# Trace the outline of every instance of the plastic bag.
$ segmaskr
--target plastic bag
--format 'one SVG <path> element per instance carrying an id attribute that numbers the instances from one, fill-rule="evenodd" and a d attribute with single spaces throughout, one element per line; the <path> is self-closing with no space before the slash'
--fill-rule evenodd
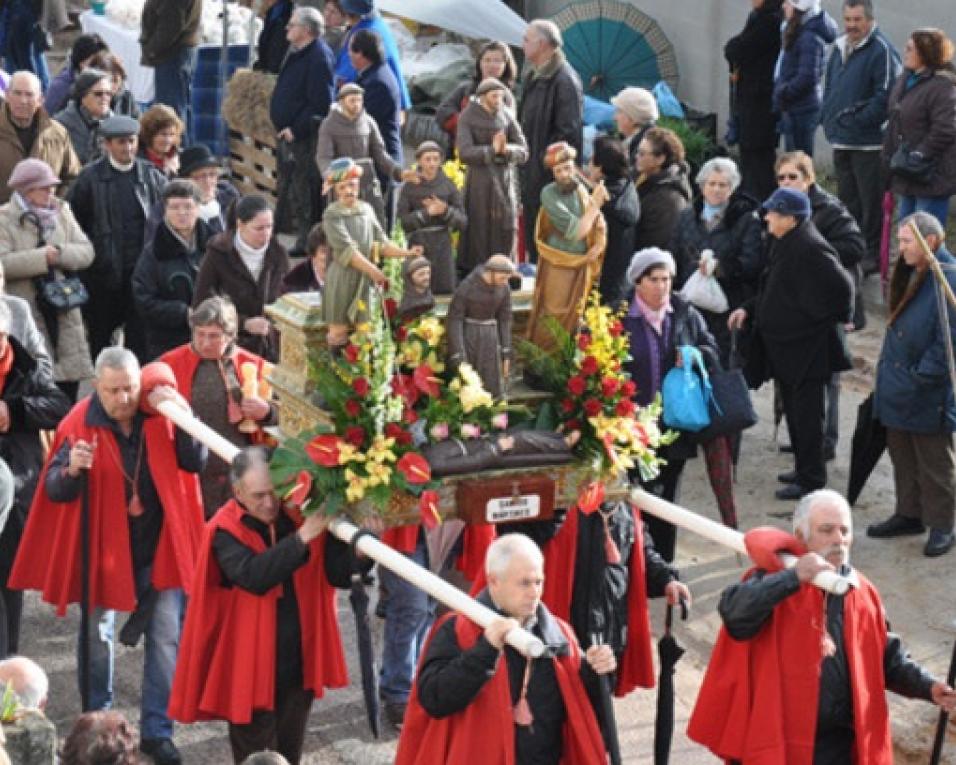
<path id="1" fill-rule="evenodd" d="M 653 94 L 657 102 L 659 111 L 661 115 L 681 119 L 685 117 L 684 109 L 681 104 L 665 81 L 661 80 L 653 87 Z"/>
<path id="2" fill-rule="evenodd" d="M 682 298 L 699 308 L 718 314 L 723 313 L 729 310 L 729 305 L 726 295 L 713 274 L 716 267 L 716 261 L 711 250 L 703 250 L 700 261 L 705 264 L 706 274 L 701 272 L 699 268 L 690 276 L 679 293 Z"/>

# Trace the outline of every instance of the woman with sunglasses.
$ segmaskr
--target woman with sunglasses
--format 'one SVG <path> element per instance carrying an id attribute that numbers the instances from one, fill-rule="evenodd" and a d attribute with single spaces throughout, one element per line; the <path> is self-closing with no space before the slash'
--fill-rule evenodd
<path id="1" fill-rule="evenodd" d="M 67 129 L 74 149 L 82 165 L 87 165 L 102 156 L 102 143 L 99 131 L 100 123 L 112 115 L 111 103 L 114 95 L 110 73 L 89 67 L 77 75 L 73 88 L 73 94 L 69 103 L 64 109 L 54 115 L 54 119 Z"/>

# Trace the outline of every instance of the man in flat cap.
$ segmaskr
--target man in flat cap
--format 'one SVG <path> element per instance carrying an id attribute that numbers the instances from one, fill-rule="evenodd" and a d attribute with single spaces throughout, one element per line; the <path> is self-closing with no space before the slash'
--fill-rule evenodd
<path id="1" fill-rule="evenodd" d="M 504 254 L 494 254 L 485 263 L 476 267 L 459 285 L 450 304 L 446 321 L 448 336 L 448 361 L 453 368 L 465 361 L 472 366 L 481 378 L 486 390 L 497 399 L 506 396 L 506 382 L 509 375 L 512 355 L 512 305 L 508 279 L 517 272 L 514 263 Z"/>
<path id="2" fill-rule="evenodd" d="M 431 265 L 431 290 L 437 294 L 452 294 L 457 283 L 452 238 L 453 231 L 461 232 L 467 222 L 460 192 L 442 169 L 443 151 L 436 142 L 428 140 L 421 143 L 416 150 L 417 167 L 419 183 L 403 185 L 398 198 L 398 216 L 410 244 L 420 244 L 424 249 L 424 253 Z"/>
<path id="3" fill-rule="evenodd" d="M 589 194 L 578 177 L 575 162 L 577 151 L 566 142 L 556 142 L 547 148 L 543 163 L 553 172 L 554 180 L 541 191 L 541 204 L 535 224 L 535 238 L 538 254 L 538 268 L 529 327 L 529 338 L 543 349 L 553 347 L 553 336 L 544 318 L 553 317 L 573 335 L 589 292 L 600 272 L 606 244 L 607 227 L 600 209 L 609 197 L 603 181 L 598 183 Z"/>
<path id="4" fill-rule="evenodd" d="M 377 125 L 364 109 L 364 90 L 352 82 L 341 87 L 337 95 L 337 100 L 320 126 L 316 154 L 316 161 L 323 178 L 327 178 L 331 163 L 338 158 L 350 158 L 362 168 L 360 192 L 360 198 L 371 205 L 382 229 L 386 225 L 384 197 L 376 170 L 396 181 L 418 182 L 418 174 L 413 171 L 403 173 L 401 164 L 387 153 L 381 134 Z"/>
<path id="5" fill-rule="evenodd" d="M 509 110 L 503 108 L 506 88 L 498 79 L 488 78 L 481 82 L 476 92 L 476 99 L 467 105 L 459 117 L 457 132 L 457 146 L 460 159 L 468 168 L 465 185 L 465 208 L 469 223 L 460 244 L 458 256 L 458 273 L 463 276 L 482 263 L 493 253 L 502 253 L 513 258 L 518 224 L 518 209 L 516 167 L 528 160 L 528 148 L 522 130 Z"/>
<path id="6" fill-rule="evenodd" d="M 327 341 L 330 351 L 334 353 L 347 343 L 350 328 L 364 319 L 371 285 L 384 286 L 386 279 L 378 264 L 382 257 L 403 257 L 422 254 L 422 246 L 416 245 L 407 250 L 397 247 L 387 237 L 371 205 L 359 198 L 363 169 L 350 157 L 340 157 L 330 164 L 325 176 L 325 191 L 333 190 L 335 201 L 326 207 L 322 222 L 331 252 L 322 304 L 323 319 L 327 325 Z"/>
<path id="7" fill-rule="evenodd" d="M 114 330 L 124 328 L 124 345 L 134 352 L 142 361 L 146 361 L 145 336 L 134 306 L 131 285 L 132 275 L 144 245 L 146 221 L 153 206 L 159 202 L 167 178 L 148 161 L 137 157 L 139 123 L 130 117 L 115 115 L 100 123 L 99 132 L 103 140 L 104 156 L 83 168 L 67 198 L 78 222 L 94 246 L 95 256 L 92 266 L 80 273 L 91 297 L 84 308 L 89 335 L 90 352 L 95 359 L 103 348 L 111 345 Z"/>

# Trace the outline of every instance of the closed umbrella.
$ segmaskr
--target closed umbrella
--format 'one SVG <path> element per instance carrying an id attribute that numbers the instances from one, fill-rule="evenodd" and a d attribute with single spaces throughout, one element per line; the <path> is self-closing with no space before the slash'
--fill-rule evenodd
<path id="1" fill-rule="evenodd" d="M 939 711 L 939 718 L 929 765 L 939 765 L 948 722 L 949 714 L 944 710 Z M 951 688 L 956 680 L 956 642 L 954 642 L 953 652 L 947 678 L 947 683 Z"/>
<path id="2" fill-rule="evenodd" d="M 859 496 L 867 480 L 886 448 L 886 430 L 882 423 L 873 418 L 874 395 L 872 392 L 859 406 L 856 425 L 852 438 L 849 474 L 847 493 L 847 500 L 850 505 L 854 504 Z"/>
<path id="3" fill-rule="evenodd" d="M 372 578 L 355 570 L 351 576 L 351 586 L 349 598 L 355 620 L 356 636 L 359 658 L 363 696 L 368 720 L 372 734 L 377 739 L 380 734 L 380 708 L 378 688 L 378 673 L 374 656 L 368 608 L 369 598 L 366 586 L 372 582 Z"/>
<path id="4" fill-rule="evenodd" d="M 673 605 L 668 604 L 666 608 L 665 623 L 665 632 L 658 642 L 659 664 L 659 679 L 654 737 L 654 765 L 668 765 L 674 725 L 674 691 L 673 680 L 676 662 L 684 655 L 685 650 L 671 633 Z M 682 620 L 686 620 L 688 612 L 686 602 L 682 597 L 680 603 Z"/>
<path id="5" fill-rule="evenodd" d="M 889 278 L 890 247 L 895 199 L 892 191 L 886 191 L 883 196 L 882 207 L 882 223 L 880 249 L 879 254 L 880 258 L 879 265 L 882 285 L 885 296 Z"/>
<path id="6" fill-rule="evenodd" d="M 621 765 L 621 755 L 613 704 L 612 679 L 610 675 L 598 675 L 589 665 L 583 664 L 582 681 L 596 716 L 602 735 L 611 765 Z M 592 645 L 603 645 L 603 638 L 595 633 L 592 637 Z"/>

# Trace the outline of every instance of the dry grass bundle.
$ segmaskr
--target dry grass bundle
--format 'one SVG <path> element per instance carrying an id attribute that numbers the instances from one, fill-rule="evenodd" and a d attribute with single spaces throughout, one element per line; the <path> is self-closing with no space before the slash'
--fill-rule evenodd
<path id="1" fill-rule="evenodd" d="M 269 117 L 269 105 L 277 76 L 242 68 L 237 70 L 227 84 L 227 91 L 222 108 L 222 115 L 231 129 L 248 136 L 274 143 L 275 128 Z"/>

